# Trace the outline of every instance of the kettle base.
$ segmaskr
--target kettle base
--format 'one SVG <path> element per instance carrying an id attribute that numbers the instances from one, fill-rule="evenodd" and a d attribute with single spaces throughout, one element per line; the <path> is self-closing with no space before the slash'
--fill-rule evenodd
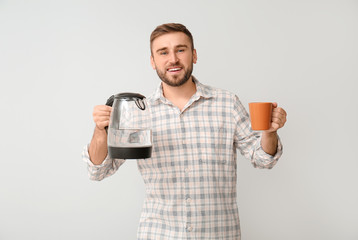
<path id="1" fill-rule="evenodd" d="M 114 147 L 108 146 L 108 153 L 111 158 L 118 159 L 137 159 L 150 158 L 151 156 L 152 150 L 152 146 L 146 147 Z"/>

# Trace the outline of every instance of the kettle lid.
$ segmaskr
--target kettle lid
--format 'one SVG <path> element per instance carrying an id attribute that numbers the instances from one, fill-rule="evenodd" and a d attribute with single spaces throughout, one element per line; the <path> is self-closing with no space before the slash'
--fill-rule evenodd
<path id="1" fill-rule="evenodd" d="M 134 99 L 140 99 L 142 100 L 146 97 L 138 93 L 124 92 L 125 93 L 121 93 L 114 95 L 115 100 L 116 99 L 129 99 L 127 100 Z"/>

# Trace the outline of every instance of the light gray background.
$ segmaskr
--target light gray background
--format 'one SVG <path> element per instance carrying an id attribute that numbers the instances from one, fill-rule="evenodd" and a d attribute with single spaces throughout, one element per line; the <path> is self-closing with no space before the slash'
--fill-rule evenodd
<path id="1" fill-rule="evenodd" d="M 358 70 L 358 1 L 335 0 L 273 1 L 117 1 L 10 1 L 0 0 L 0 102 L 1 106 L 0 234 L 0 240 L 114 239 L 134 240 L 144 196 L 144 186 L 135 161 L 127 161 L 115 175 L 100 182 L 88 181 L 85 163 L 81 159 L 82 147 L 90 141 L 94 125 L 91 114 L 94 105 L 103 104 L 111 94 L 126 91 L 134 91 L 149 95 L 160 82 L 149 61 L 149 35 L 157 25 L 168 22 L 182 22 L 193 32 L 199 62 L 194 67 L 194 75 L 203 83 L 230 90 L 238 95 L 245 106 L 251 101 L 277 101 L 288 113 L 288 123 L 279 132 L 284 144 L 284 155 L 273 170 L 256 170 L 241 155 L 238 159 L 238 198 L 243 240 L 331 239 L 358 240 L 358 171 L 357 142 L 358 102 L 354 94 L 357 90 Z"/>

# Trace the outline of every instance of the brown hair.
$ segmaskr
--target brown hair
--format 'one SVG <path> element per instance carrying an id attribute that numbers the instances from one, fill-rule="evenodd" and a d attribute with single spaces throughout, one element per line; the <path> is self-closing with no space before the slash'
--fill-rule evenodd
<path id="1" fill-rule="evenodd" d="M 152 52 L 152 44 L 154 40 L 154 39 L 168 33 L 179 32 L 181 32 L 185 34 L 189 37 L 191 43 L 192 49 L 193 51 L 194 47 L 194 44 L 192 35 L 188 29 L 183 25 L 179 23 L 166 23 L 168 24 L 164 24 L 157 26 L 155 30 L 151 33 L 150 40 L 150 48 Z"/>

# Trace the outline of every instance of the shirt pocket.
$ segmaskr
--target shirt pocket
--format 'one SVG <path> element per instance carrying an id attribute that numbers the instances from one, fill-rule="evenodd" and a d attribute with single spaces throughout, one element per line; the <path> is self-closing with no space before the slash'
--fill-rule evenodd
<path id="1" fill-rule="evenodd" d="M 198 148 L 199 154 L 199 163 L 202 167 L 202 171 L 209 176 L 228 177 L 234 176 L 236 172 L 235 162 L 233 158 L 233 139 L 230 135 L 226 127 L 222 124 L 218 125 L 212 124 L 209 129 L 207 128 L 200 128 L 201 136 L 199 139 L 199 144 Z"/>

